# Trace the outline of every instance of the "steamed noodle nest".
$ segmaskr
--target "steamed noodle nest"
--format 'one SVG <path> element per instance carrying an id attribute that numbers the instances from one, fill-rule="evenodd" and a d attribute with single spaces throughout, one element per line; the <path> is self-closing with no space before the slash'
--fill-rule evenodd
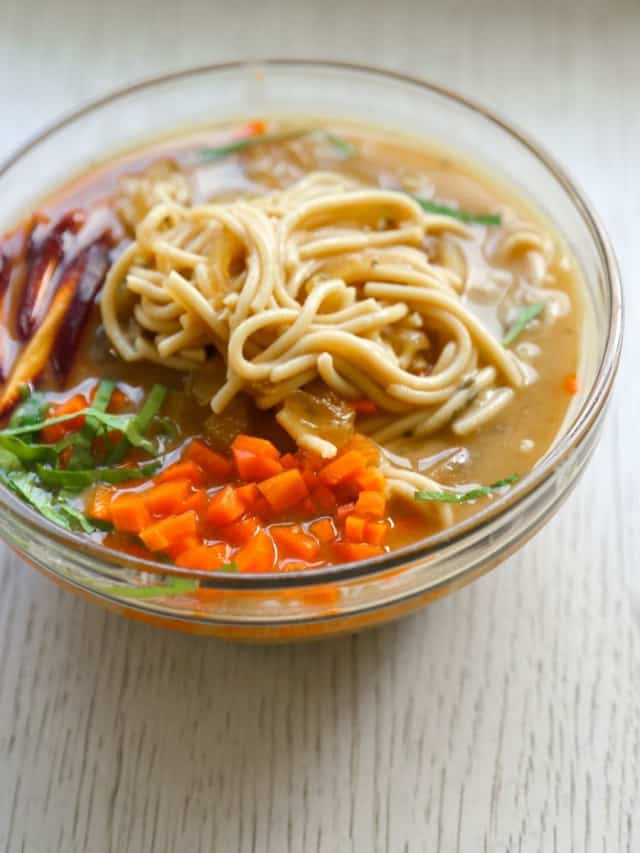
<path id="1" fill-rule="evenodd" d="M 259 408 L 278 407 L 296 390 L 320 380 L 344 400 L 373 399 L 381 414 L 367 419 L 367 433 L 383 446 L 401 435 L 427 436 L 448 424 L 460 436 L 479 428 L 506 406 L 525 379 L 522 366 L 467 309 L 460 296 L 464 282 L 454 266 L 430 261 L 424 247 L 428 239 L 451 233 L 465 237 L 467 226 L 450 217 L 428 214 L 410 196 L 395 191 L 365 187 L 333 173 L 312 173 L 287 189 L 254 199 L 190 207 L 167 192 L 151 207 L 137 227 L 134 241 L 111 267 L 100 302 L 105 329 L 118 354 L 127 361 L 144 360 L 185 370 L 201 369 L 222 356 L 226 364 L 226 380 L 210 400 L 213 411 L 220 414 L 241 390 L 251 395 Z M 284 405 L 276 416 L 298 445 L 329 458 L 337 453 L 336 445 L 305 427 Z M 383 461 L 391 491 L 412 498 L 416 488 L 439 488 L 428 477 L 393 465 Z"/>

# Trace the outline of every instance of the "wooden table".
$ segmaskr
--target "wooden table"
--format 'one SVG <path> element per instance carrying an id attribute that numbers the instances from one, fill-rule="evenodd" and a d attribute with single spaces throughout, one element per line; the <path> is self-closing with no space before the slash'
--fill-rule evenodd
<path id="1" fill-rule="evenodd" d="M 0 0 L 0 157 L 57 114 L 118 84 L 167 69 L 242 56 L 303 55 L 379 63 L 444 82 L 495 107 L 546 144 L 565 163 L 595 203 L 613 238 L 627 282 L 628 316 L 625 362 L 599 451 L 575 494 L 537 539 L 492 575 L 410 619 L 367 634 L 299 647 L 250 648 L 170 634 L 119 619 L 62 592 L 3 550 L 0 618 L 0 841 L 6 851 L 221 851 L 321 851 L 381 851 L 617 853 L 640 850 L 640 507 L 638 482 L 640 409 L 640 236 L 640 4 L 629 2 L 453 2 L 346 0 L 317 3 L 239 0 L 227 4 L 205 2 Z"/>

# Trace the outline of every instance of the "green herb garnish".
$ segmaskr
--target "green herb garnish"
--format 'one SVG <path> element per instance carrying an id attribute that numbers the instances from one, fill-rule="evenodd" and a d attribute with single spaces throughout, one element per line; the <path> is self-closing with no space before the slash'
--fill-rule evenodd
<path id="1" fill-rule="evenodd" d="M 127 598 L 141 599 L 155 597 L 168 597 L 188 593 L 194 591 L 197 587 L 197 582 L 189 579 L 171 577 L 171 581 L 165 585 L 137 586 L 95 586 L 96 591 L 107 594 L 116 595 Z"/>
<path id="2" fill-rule="evenodd" d="M 542 301 L 523 308 L 519 313 L 515 321 L 508 330 L 501 342 L 503 347 L 508 347 L 515 341 L 533 319 L 543 312 L 546 306 Z"/>
<path id="3" fill-rule="evenodd" d="M 458 209 L 411 194 L 413 199 L 427 212 L 448 216 L 466 223 L 473 223 L 489 225 L 500 225 L 502 220 L 500 214 L 478 214 Z"/>
<path id="4" fill-rule="evenodd" d="M 133 468 L 115 467 L 113 462 L 106 462 L 100 468 L 94 455 L 94 438 L 105 437 L 110 430 L 122 432 L 122 440 L 115 449 L 120 448 L 118 462 L 132 446 L 156 456 L 156 444 L 143 435 L 156 418 L 168 391 L 164 386 L 155 385 L 138 414 L 112 415 L 106 411 L 116 385 L 105 379 L 99 383 L 93 403 L 82 411 L 50 418 L 45 417 L 50 403 L 41 392 L 29 392 L 14 412 L 7 428 L 0 431 L 0 480 L 43 516 L 58 525 L 69 530 L 80 529 L 88 533 L 103 527 L 101 523 L 91 521 L 73 503 L 81 491 L 95 483 L 124 483 L 153 475 L 162 464 L 156 459 Z M 84 418 L 83 426 L 54 444 L 39 443 L 36 438 L 44 427 L 78 418 L 80 413 Z M 60 467 L 61 453 L 68 448 L 73 448 L 66 467 Z"/>
<path id="5" fill-rule="evenodd" d="M 42 465 L 36 465 L 36 472 L 44 484 L 52 488 L 60 488 L 74 490 L 80 490 L 97 483 L 123 483 L 151 476 L 160 468 L 160 462 L 152 462 L 135 468 L 97 468 L 85 470 L 77 470 L 48 468 Z"/>
<path id="6" fill-rule="evenodd" d="M 489 495 L 495 491 L 511 485 L 519 479 L 519 475 L 514 474 L 487 486 L 482 486 L 462 493 L 447 490 L 437 491 L 416 491 L 414 497 L 416 501 L 429 501 L 451 503 L 462 503 L 475 500 Z"/>
<path id="7" fill-rule="evenodd" d="M 222 159 L 233 154 L 239 153 L 262 144 L 266 144 L 284 142 L 311 135 L 322 137 L 333 145 L 345 159 L 351 158 L 357 154 L 357 150 L 351 143 L 328 131 L 317 128 L 304 128 L 292 130 L 279 131 L 254 135 L 224 145 L 202 149 L 199 153 L 200 158 L 205 161 Z"/>

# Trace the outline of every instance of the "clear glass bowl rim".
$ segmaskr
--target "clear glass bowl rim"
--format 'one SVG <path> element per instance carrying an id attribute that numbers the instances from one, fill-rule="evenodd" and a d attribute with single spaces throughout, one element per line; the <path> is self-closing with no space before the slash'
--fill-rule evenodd
<path id="1" fill-rule="evenodd" d="M 20 146 L 0 164 L 0 179 L 23 157 L 58 131 L 120 99 L 159 86 L 208 73 L 276 69 L 329 71 L 367 75 L 426 91 L 449 100 L 488 121 L 521 144 L 541 163 L 564 190 L 587 226 L 603 266 L 604 282 L 610 304 L 604 351 L 592 387 L 568 428 L 544 459 L 517 482 L 509 491 L 464 521 L 418 542 L 373 559 L 308 571 L 256 574 L 230 574 L 184 569 L 115 552 L 78 534 L 61 529 L 35 512 L 4 487 L 0 485 L 0 504 L 37 533 L 44 532 L 63 549 L 68 548 L 93 560 L 93 569 L 113 579 L 112 571 L 126 570 L 205 580 L 210 587 L 231 590 L 291 588 L 359 579 L 402 567 L 406 563 L 433 557 L 451 546 L 460 546 L 476 535 L 488 535 L 494 522 L 504 523 L 527 507 L 527 498 L 542 488 L 597 425 L 609 398 L 619 363 L 623 336 L 623 301 L 620 275 L 614 252 L 605 230 L 592 206 L 561 165 L 545 149 L 514 125 L 483 105 L 444 86 L 410 75 L 367 64 L 311 59 L 258 58 L 202 65 L 146 78 L 91 100 L 46 126 Z M 461 565 L 460 576 L 466 572 Z"/>

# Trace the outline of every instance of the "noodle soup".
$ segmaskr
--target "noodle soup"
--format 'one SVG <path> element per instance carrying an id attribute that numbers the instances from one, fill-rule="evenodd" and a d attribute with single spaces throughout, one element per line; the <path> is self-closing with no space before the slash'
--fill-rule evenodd
<path id="1" fill-rule="evenodd" d="M 3 313 L 0 460 L 4 484 L 50 520 L 122 550 L 196 569 L 241 572 L 295 571 L 366 559 L 448 527 L 501 494 L 544 455 L 558 433 L 578 387 L 581 325 L 580 279 L 575 264 L 550 226 L 513 193 L 465 162 L 416 141 L 365 127 L 257 121 L 177 137 L 112 160 L 64 187 L 0 242 L 0 287 Z"/>

